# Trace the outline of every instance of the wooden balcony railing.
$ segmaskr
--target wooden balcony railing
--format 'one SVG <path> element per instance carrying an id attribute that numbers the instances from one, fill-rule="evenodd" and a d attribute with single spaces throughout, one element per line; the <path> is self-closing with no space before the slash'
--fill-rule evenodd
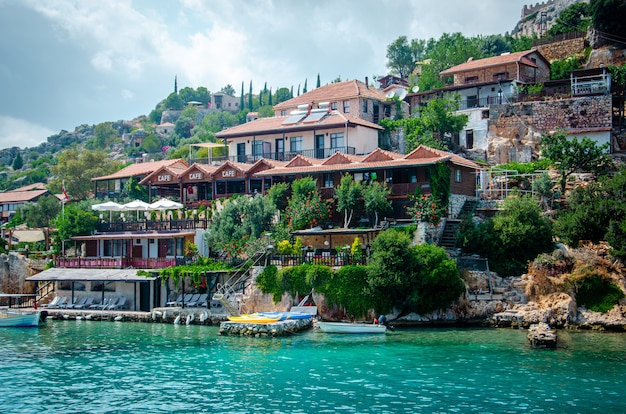
<path id="1" fill-rule="evenodd" d="M 159 269 L 179 265 L 184 263 L 184 258 L 137 258 L 115 257 L 60 257 L 56 259 L 56 267 L 69 268 L 86 268 L 109 269 L 138 268 L 136 269 Z"/>
<path id="2" fill-rule="evenodd" d="M 150 220 L 128 221 L 104 222 L 98 223 L 96 230 L 103 233 L 110 232 L 131 232 L 154 231 L 172 231 L 189 230 L 204 229 L 208 228 L 209 220 L 207 219 L 173 219 L 169 220 Z"/>

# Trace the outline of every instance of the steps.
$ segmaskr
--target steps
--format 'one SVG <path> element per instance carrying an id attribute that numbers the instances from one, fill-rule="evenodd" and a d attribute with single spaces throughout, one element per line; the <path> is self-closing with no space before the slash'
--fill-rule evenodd
<path id="1" fill-rule="evenodd" d="M 459 220 L 448 219 L 446 222 L 439 245 L 445 248 L 456 248 L 456 240 L 459 228 L 460 228 L 461 221 Z"/>
<path id="2" fill-rule="evenodd" d="M 224 294 L 220 293 L 215 293 L 213 296 L 213 300 L 215 300 L 219 301 L 226 310 L 233 316 L 240 316 L 240 313 L 238 309 L 226 298 Z"/>

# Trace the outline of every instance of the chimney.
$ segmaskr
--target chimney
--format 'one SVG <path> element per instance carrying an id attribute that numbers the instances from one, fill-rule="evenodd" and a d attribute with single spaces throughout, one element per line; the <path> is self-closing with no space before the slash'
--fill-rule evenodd
<path id="1" fill-rule="evenodd" d="M 366 75 L 365 80 L 365 84 L 368 89 L 369 87 L 369 85 L 368 78 Z"/>

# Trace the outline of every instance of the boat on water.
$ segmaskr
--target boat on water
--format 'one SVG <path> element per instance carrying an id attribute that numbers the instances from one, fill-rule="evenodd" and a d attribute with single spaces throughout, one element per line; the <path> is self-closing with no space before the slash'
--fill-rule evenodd
<path id="1" fill-rule="evenodd" d="M 44 323 L 47 316 L 47 311 L 22 311 L 11 309 L 0 310 L 0 327 L 37 327 Z"/>
<path id="2" fill-rule="evenodd" d="M 284 320 L 307 319 L 311 319 L 312 315 L 308 313 L 298 312 L 294 312 L 291 311 L 287 312 L 259 312 L 252 315 L 258 315 L 271 318 L 279 317 L 279 320 Z"/>
<path id="3" fill-rule="evenodd" d="M 233 322 L 244 323 L 270 323 L 277 322 L 281 320 L 281 316 L 273 317 L 265 316 L 258 314 L 244 314 L 240 316 L 228 316 L 229 321 Z"/>
<path id="4" fill-rule="evenodd" d="M 387 328 L 385 325 L 373 324 L 355 323 L 333 322 L 328 322 L 318 321 L 317 324 L 321 331 L 327 333 L 350 334 L 382 334 L 386 332 Z"/>

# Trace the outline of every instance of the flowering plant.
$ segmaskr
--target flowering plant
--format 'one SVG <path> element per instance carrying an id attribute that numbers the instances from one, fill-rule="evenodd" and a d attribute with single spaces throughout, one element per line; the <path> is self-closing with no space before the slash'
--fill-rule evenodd
<path id="1" fill-rule="evenodd" d="M 424 222 L 432 224 L 436 226 L 439 224 L 440 220 L 448 214 L 446 207 L 442 205 L 440 201 L 431 195 L 418 193 L 410 196 L 409 198 L 414 204 L 406 209 L 409 216 L 420 222 Z"/>

